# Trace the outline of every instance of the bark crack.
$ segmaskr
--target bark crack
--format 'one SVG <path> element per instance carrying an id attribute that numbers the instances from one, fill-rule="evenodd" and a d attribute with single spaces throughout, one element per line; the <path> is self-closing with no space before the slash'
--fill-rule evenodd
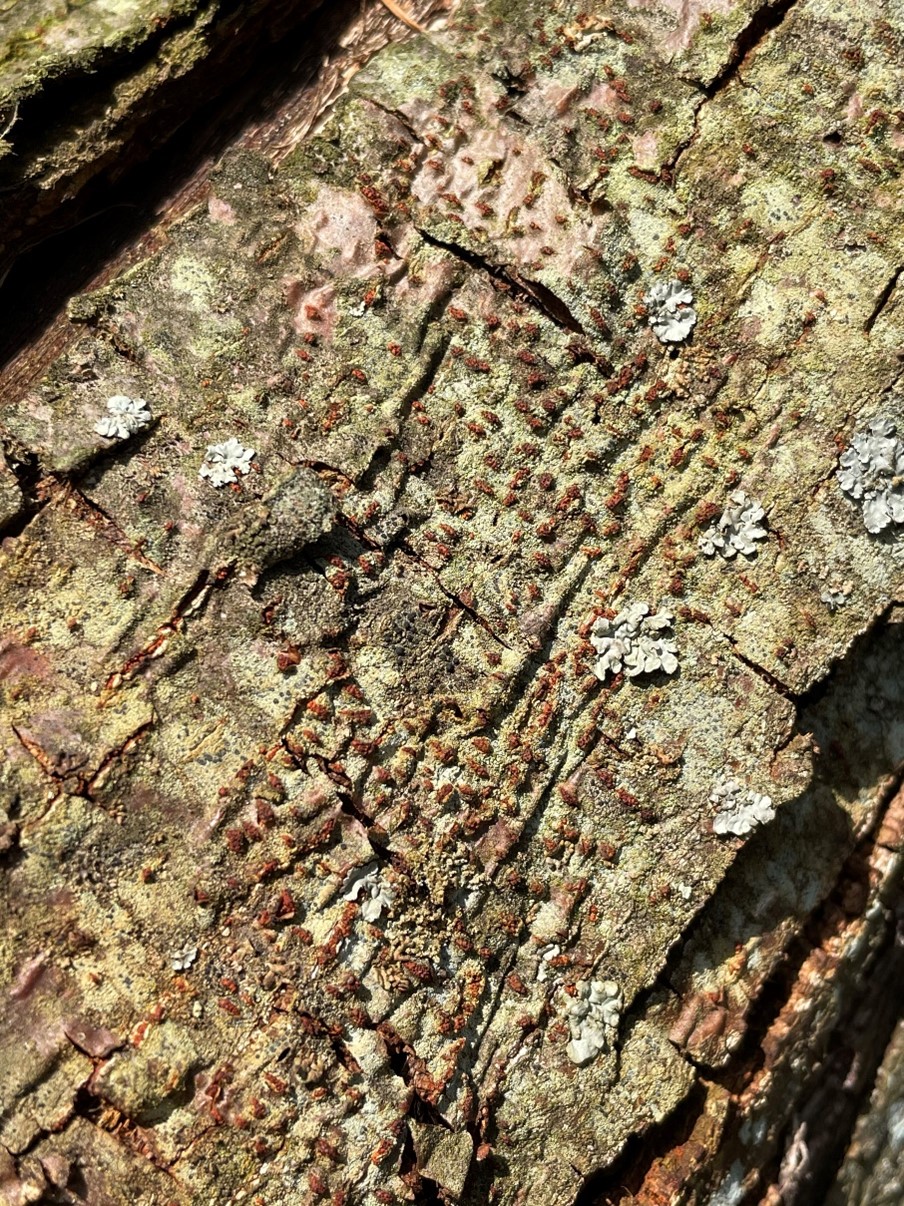
<path id="1" fill-rule="evenodd" d="M 444 595 L 459 608 L 466 613 L 498 643 L 508 650 L 512 647 L 501 637 L 497 634 L 490 622 L 460 596 L 443 584 L 440 575 L 440 568 L 432 565 L 416 552 L 406 540 L 402 539 L 399 543 L 399 547 L 414 561 L 429 571 L 433 575 L 437 585 Z"/>
<path id="2" fill-rule="evenodd" d="M 746 59 L 768 35 L 779 27 L 797 0 L 775 0 L 775 3 L 766 3 L 756 11 L 749 22 L 736 37 L 725 63 L 719 72 L 703 90 L 708 101 L 731 83 L 737 76 L 740 68 Z"/>
<path id="3" fill-rule="evenodd" d="M 800 704 L 801 696 L 793 691 L 791 687 L 766 668 L 744 654 L 738 649 L 736 639 L 725 633 L 729 650 L 732 655 L 754 673 L 774 691 L 795 704 Z"/>
<path id="4" fill-rule="evenodd" d="M 75 513 L 104 538 L 153 573 L 160 574 L 164 572 L 162 567 L 152 559 L 146 556 L 136 544 L 132 541 L 115 520 L 103 507 L 87 498 L 75 485 L 67 484 L 64 488 Z"/>
<path id="5" fill-rule="evenodd" d="M 559 328 L 577 334 L 586 334 L 582 325 L 565 304 L 552 290 L 536 281 L 524 278 L 509 267 L 502 267 L 491 262 L 480 254 L 451 241 L 444 240 L 419 227 L 415 228 L 427 244 L 449 253 L 473 269 L 488 275 L 506 291 L 528 304 Z"/>
<path id="6" fill-rule="evenodd" d="M 672 177 L 683 155 L 693 144 L 698 136 L 700 115 L 704 107 L 736 78 L 743 84 L 739 70 L 747 58 L 769 34 L 779 27 L 797 0 L 776 0 L 776 3 L 767 3 L 757 10 L 749 22 L 735 38 L 727 59 L 715 77 L 707 84 L 702 87 L 702 98 L 695 108 L 693 129 L 689 137 L 677 147 L 673 155 L 663 166 L 662 171 Z"/>
<path id="7" fill-rule="evenodd" d="M 142 648 L 130 656 L 120 669 L 109 676 L 104 685 L 102 696 L 102 702 L 125 681 L 132 678 L 152 659 L 162 656 L 171 638 L 183 628 L 187 618 L 202 608 L 214 586 L 219 585 L 229 577 L 233 566 L 229 566 L 212 575 L 207 569 L 202 570 L 194 582 L 182 596 L 169 619 L 159 626 L 153 638 Z"/>
<path id="8" fill-rule="evenodd" d="M 874 307 L 863 328 L 865 334 L 869 336 L 877 320 L 890 300 L 904 269 L 904 265 L 900 265 L 896 269 L 880 293 Z"/>

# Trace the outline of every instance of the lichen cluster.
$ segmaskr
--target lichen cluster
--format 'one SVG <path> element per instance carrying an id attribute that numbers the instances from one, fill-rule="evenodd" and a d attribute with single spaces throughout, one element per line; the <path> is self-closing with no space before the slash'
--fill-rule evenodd
<path id="1" fill-rule="evenodd" d="M 762 524 L 765 514 L 764 508 L 758 501 L 748 498 L 745 492 L 738 490 L 731 495 L 729 504 L 718 521 L 711 526 L 699 541 L 699 546 L 706 555 L 713 556 L 718 552 L 724 559 L 732 559 L 739 553 L 752 558 L 758 553 L 758 542 L 766 538 L 767 530 Z"/>
<path id="2" fill-rule="evenodd" d="M 255 454 L 254 450 L 243 446 L 235 437 L 231 437 L 223 443 L 208 446 L 206 454 L 199 471 L 199 477 L 208 479 L 213 487 L 236 483 L 237 477 L 248 473 Z"/>
<path id="3" fill-rule="evenodd" d="M 676 343 L 684 341 L 690 334 L 697 320 L 697 315 L 692 303 L 694 299 L 691 290 L 679 281 L 656 282 L 642 300 L 648 311 L 648 323 L 661 342 Z"/>
<path id="4" fill-rule="evenodd" d="M 395 894 L 391 886 L 383 881 L 378 864 L 373 862 L 363 867 L 355 868 L 348 876 L 343 886 L 343 900 L 360 902 L 361 914 L 365 921 L 372 923 L 378 921 L 382 913 L 390 908 L 395 898 Z"/>
<path id="5" fill-rule="evenodd" d="M 895 423 L 887 417 L 880 416 L 872 420 L 866 429 L 855 434 L 849 447 L 841 454 L 837 476 L 842 490 L 860 505 L 864 523 L 869 533 L 878 534 L 894 525 L 904 524 L 904 442 L 897 436 Z"/>
<path id="6" fill-rule="evenodd" d="M 564 1012 L 569 1028 L 570 1038 L 566 1050 L 569 1059 L 576 1064 L 581 1065 L 591 1062 L 596 1056 L 610 1047 L 617 1033 L 623 1004 L 622 992 L 615 981 L 581 980 L 574 987 L 574 995 L 569 997 Z"/>
<path id="7" fill-rule="evenodd" d="M 133 399 L 125 395 L 113 395 L 106 401 L 109 414 L 102 417 L 95 423 L 94 429 L 97 434 L 109 439 L 124 440 L 150 424 L 152 417 L 148 404 L 142 399 Z"/>
<path id="8" fill-rule="evenodd" d="M 759 826 L 772 820 L 776 813 L 770 797 L 743 787 L 737 779 L 723 774 L 716 782 L 709 797 L 710 802 L 716 805 L 718 810 L 713 820 L 713 832 L 719 835 L 745 836 Z"/>
<path id="9" fill-rule="evenodd" d="M 674 615 L 665 609 L 652 614 L 647 603 L 634 603 L 626 607 L 613 618 L 599 617 L 592 627 L 589 639 L 599 655 L 593 667 L 594 674 L 603 682 L 611 675 L 623 673 L 629 678 L 661 671 L 671 676 L 678 669 L 677 646 L 672 634 Z"/>

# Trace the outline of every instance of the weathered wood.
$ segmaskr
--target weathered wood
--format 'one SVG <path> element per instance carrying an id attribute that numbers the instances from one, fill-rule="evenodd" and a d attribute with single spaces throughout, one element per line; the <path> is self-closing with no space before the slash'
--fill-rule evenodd
<path id="1" fill-rule="evenodd" d="M 819 4 L 612 7 L 522 2 L 461 9 L 448 24 L 384 49 L 356 76 L 324 127 L 286 153 L 243 145 L 224 157 L 158 252 L 70 305 L 75 336 L 42 379 L 8 403 L 0 427 L 8 463 L 2 596 L 4 981 L 10 985 L 0 1053 L 0 1185 L 10 1200 L 169 1201 L 562 1203 L 825 1201 L 899 1013 L 901 880 L 901 546 L 893 528 L 876 538 L 837 481 L 838 453 L 877 414 L 901 423 L 902 117 L 895 107 L 904 20 L 900 6 Z M 679 672 L 598 678 L 592 624 L 636 602 L 673 611 Z M 706 557 L 698 542 L 739 487 L 765 505 L 767 534 L 754 557 Z M 588 982 L 611 982 L 623 1005 L 592 1058 L 574 1063 L 568 1019 Z M 725 773 L 772 800 L 776 816 L 744 837 L 714 831 L 713 791 Z M 699 318 L 688 342 L 659 344 L 642 301 L 657 280 L 689 283 Z M 208 447 L 232 438 L 254 452 L 252 470 L 220 490 L 199 473 Z M 152 421 L 121 442 L 95 432 L 112 395 L 147 399 Z M 861 1202 L 855 1141 L 833 1193 Z"/>

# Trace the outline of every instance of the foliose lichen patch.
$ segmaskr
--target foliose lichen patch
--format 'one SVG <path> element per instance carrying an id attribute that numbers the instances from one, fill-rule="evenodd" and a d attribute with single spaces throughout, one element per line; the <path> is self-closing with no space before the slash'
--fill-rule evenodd
<path id="1" fill-rule="evenodd" d="M 659 340 L 668 343 L 680 343 L 689 336 L 697 320 L 697 315 L 692 303 L 694 299 L 691 291 L 679 281 L 655 283 L 643 298 L 643 302 L 648 311 L 648 322 Z"/>
<path id="2" fill-rule="evenodd" d="M 147 403 L 142 399 L 133 399 L 124 395 L 114 395 L 108 399 L 106 404 L 109 414 L 101 417 L 95 424 L 94 431 L 108 439 L 124 440 L 150 424 L 152 416 Z"/>
<path id="3" fill-rule="evenodd" d="M 615 981 L 580 981 L 574 988 L 575 995 L 568 1000 L 565 1010 L 571 1037 L 566 1049 L 567 1056 L 573 1063 L 581 1065 L 589 1062 L 611 1045 L 617 1032 L 623 1003 L 621 992 Z"/>
<path id="4" fill-rule="evenodd" d="M 225 442 L 208 446 L 205 456 L 199 471 L 199 477 L 208 479 L 215 488 L 235 483 L 238 478 L 250 472 L 252 462 L 255 454 L 253 449 L 244 447 L 236 437 L 231 437 Z"/>
<path id="5" fill-rule="evenodd" d="M 776 814 L 770 797 L 742 786 L 736 778 L 723 775 L 715 784 L 709 796 L 710 802 L 718 807 L 713 820 L 713 832 L 719 835 L 745 836 L 758 826 L 769 822 Z"/>
<path id="6" fill-rule="evenodd" d="M 649 605 L 641 602 L 630 605 L 610 619 L 599 617 L 591 628 L 589 639 L 599 655 L 593 667 L 594 674 L 603 681 L 610 675 L 624 673 L 628 678 L 660 671 L 672 675 L 678 669 L 677 646 L 672 634 L 674 615 L 670 612 L 662 610 L 651 614 Z"/>
<path id="7" fill-rule="evenodd" d="M 896 424 L 889 418 L 880 416 L 870 421 L 868 428 L 855 433 L 849 446 L 840 455 L 837 476 L 840 487 L 849 497 L 860 505 L 865 526 L 870 533 L 877 534 L 892 526 L 904 523 L 904 442 L 896 434 Z"/>
<path id="8" fill-rule="evenodd" d="M 754 557 L 758 551 L 758 542 L 766 538 L 767 530 L 762 523 L 766 512 L 759 502 L 748 497 L 744 491 L 736 491 L 731 496 L 730 501 L 718 521 L 709 528 L 700 539 L 699 546 L 706 555 L 713 556 L 718 552 L 722 557 L 728 560 L 740 553 L 747 557 Z"/>

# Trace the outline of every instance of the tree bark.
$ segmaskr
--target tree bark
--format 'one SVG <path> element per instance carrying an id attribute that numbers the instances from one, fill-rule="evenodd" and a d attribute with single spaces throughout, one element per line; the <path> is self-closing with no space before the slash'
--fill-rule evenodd
<path id="1" fill-rule="evenodd" d="M 0 1202 L 593 1204 L 890 1202 L 899 1200 L 903 622 L 899 528 L 873 535 L 838 477 L 839 455 L 877 417 L 901 427 L 904 116 L 895 108 L 904 14 L 889 4 L 599 5 L 522 1 L 459 7 L 418 35 L 384 16 L 376 36 L 359 22 L 321 81 L 246 82 L 215 167 L 191 153 L 160 195 L 163 217 L 145 216 L 9 370 L 2 416 L 0 681 L 2 685 Z M 35 54 L 29 94 L 11 67 L 24 136 L 8 233 L 53 214 L 74 180 L 109 184 L 108 161 L 136 120 L 167 129 L 157 71 L 170 35 L 135 5 L 84 50 Z M 109 71 L 148 82 L 70 146 L 58 125 L 27 126 L 77 74 L 79 96 L 118 86 Z M 233 26 L 193 7 L 173 16 L 173 30 L 220 29 L 189 55 L 199 100 L 208 98 Z M 763 506 L 762 530 L 730 558 L 700 547 L 739 491 Z M 693 293 L 694 330 L 660 343 L 651 289 L 670 282 Z M 147 405 L 130 431 L 103 433 L 122 396 Z M 221 486 L 215 470 L 230 439 L 241 447 Z M 271 9 L 240 10 L 263 39 Z M 92 4 L 62 19 L 91 26 Z M 356 70 L 388 28 L 395 38 Z M 344 94 L 310 127 L 339 82 Z"/>

